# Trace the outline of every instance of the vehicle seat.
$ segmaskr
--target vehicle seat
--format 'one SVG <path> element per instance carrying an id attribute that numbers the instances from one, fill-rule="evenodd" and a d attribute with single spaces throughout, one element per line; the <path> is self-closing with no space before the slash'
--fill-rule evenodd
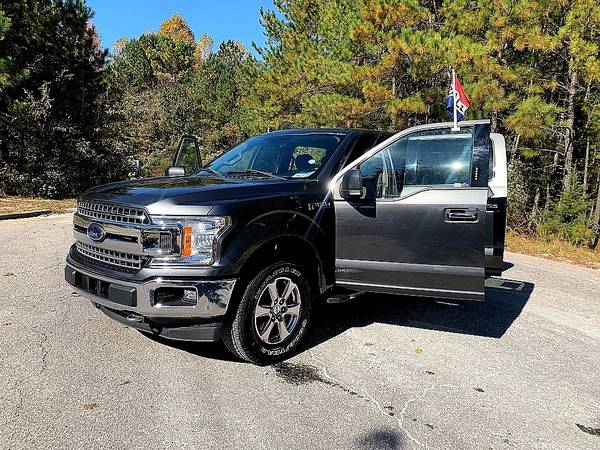
<path id="1" fill-rule="evenodd" d="M 380 198 L 384 196 L 384 191 L 385 189 L 383 176 L 384 170 L 384 162 L 381 156 L 376 156 L 369 159 L 362 164 L 360 168 L 363 179 L 364 186 L 366 189 L 366 195 L 368 199 Z"/>
<path id="2" fill-rule="evenodd" d="M 300 154 L 295 159 L 295 164 L 297 172 L 302 173 L 310 172 L 314 171 L 316 167 L 315 165 L 316 163 L 313 157 L 309 154 Z"/>

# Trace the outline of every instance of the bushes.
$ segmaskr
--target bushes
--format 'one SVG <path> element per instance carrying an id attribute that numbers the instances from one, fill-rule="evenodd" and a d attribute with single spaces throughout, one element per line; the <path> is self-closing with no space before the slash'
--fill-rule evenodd
<path id="1" fill-rule="evenodd" d="M 31 2 L 23 0 L 2 3 L 3 12 L 10 22 L 10 28 L 3 27 L 0 39 L 0 69 L 4 69 L 0 77 L 0 190 L 7 194 L 56 198 L 77 196 L 90 186 L 126 177 L 129 153 L 114 137 L 118 126 L 119 112 L 111 107 L 115 100 L 108 95 L 106 80 L 106 51 L 99 50 L 97 33 L 90 24 L 91 12 L 80 0 L 51 0 Z"/>
<path id="2" fill-rule="evenodd" d="M 557 238 L 575 244 L 580 245 L 592 242 L 597 236 L 597 234 L 590 225 L 588 215 L 591 208 L 591 202 L 584 197 L 581 183 L 577 180 L 575 176 L 572 184 L 563 194 L 560 200 L 552 204 L 549 210 L 544 213 L 542 222 L 537 227 L 537 231 L 542 238 L 549 240 Z"/>

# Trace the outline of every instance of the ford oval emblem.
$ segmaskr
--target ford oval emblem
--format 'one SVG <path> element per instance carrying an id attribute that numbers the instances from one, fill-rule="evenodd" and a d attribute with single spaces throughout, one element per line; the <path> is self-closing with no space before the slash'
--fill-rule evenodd
<path id="1" fill-rule="evenodd" d="M 88 226 L 87 230 L 87 234 L 90 239 L 95 242 L 100 242 L 104 240 L 106 236 L 106 232 L 102 226 L 98 224 L 94 223 L 93 223 Z"/>

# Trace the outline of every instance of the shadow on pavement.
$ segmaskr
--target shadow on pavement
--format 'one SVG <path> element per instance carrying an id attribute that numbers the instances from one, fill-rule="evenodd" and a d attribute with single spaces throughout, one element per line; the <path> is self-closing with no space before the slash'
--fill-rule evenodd
<path id="1" fill-rule="evenodd" d="M 310 347 L 314 346 L 339 334 L 350 328 L 367 326 L 373 323 L 380 323 L 496 338 L 502 337 L 521 312 L 533 290 L 533 284 L 501 278 L 491 278 L 486 281 L 486 302 L 460 302 L 427 298 L 405 297 L 377 294 L 367 294 L 345 304 L 324 306 L 313 322 L 314 328 L 308 339 Z"/>
<path id="2" fill-rule="evenodd" d="M 361 449 L 388 449 L 393 450 L 405 448 L 406 444 L 404 438 L 400 433 L 393 429 L 383 428 L 385 429 L 374 430 L 360 437 L 356 442 L 356 446 Z"/>
<path id="3" fill-rule="evenodd" d="M 486 302 L 458 302 L 446 300 L 377 294 L 366 294 L 346 303 L 329 305 L 319 305 L 313 312 L 313 323 L 304 343 L 302 350 L 314 347 L 338 335 L 351 328 L 364 327 L 374 323 L 378 323 L 450 332 L 496 338 L 501 338 L 520 314 L 535 287 L 530 283 L 502 278 L 491 278 L 486 281 Z M 172 341 L 154 337 L 150 337 L 157 341 L 200 356 L 224 360 L 235 360 L 227 351 L 222 344 L 204 344 Z"/>

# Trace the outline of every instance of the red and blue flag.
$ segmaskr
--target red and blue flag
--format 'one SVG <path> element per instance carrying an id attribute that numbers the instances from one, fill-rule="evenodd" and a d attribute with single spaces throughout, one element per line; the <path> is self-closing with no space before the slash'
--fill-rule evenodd
<path id="1" fill-rule="evenodd" d="M 451 119 L 454 119 L 454 103 L 456 100 L 456 108 L 457 120 L 461 121 L 465 118 L 466 112 L 470 105 L 470 101 L 467 96 L 456 74 L 454 72 L 453 76 L 454 78 L 451 90 L 447 99 L 446 108 Z"/>

